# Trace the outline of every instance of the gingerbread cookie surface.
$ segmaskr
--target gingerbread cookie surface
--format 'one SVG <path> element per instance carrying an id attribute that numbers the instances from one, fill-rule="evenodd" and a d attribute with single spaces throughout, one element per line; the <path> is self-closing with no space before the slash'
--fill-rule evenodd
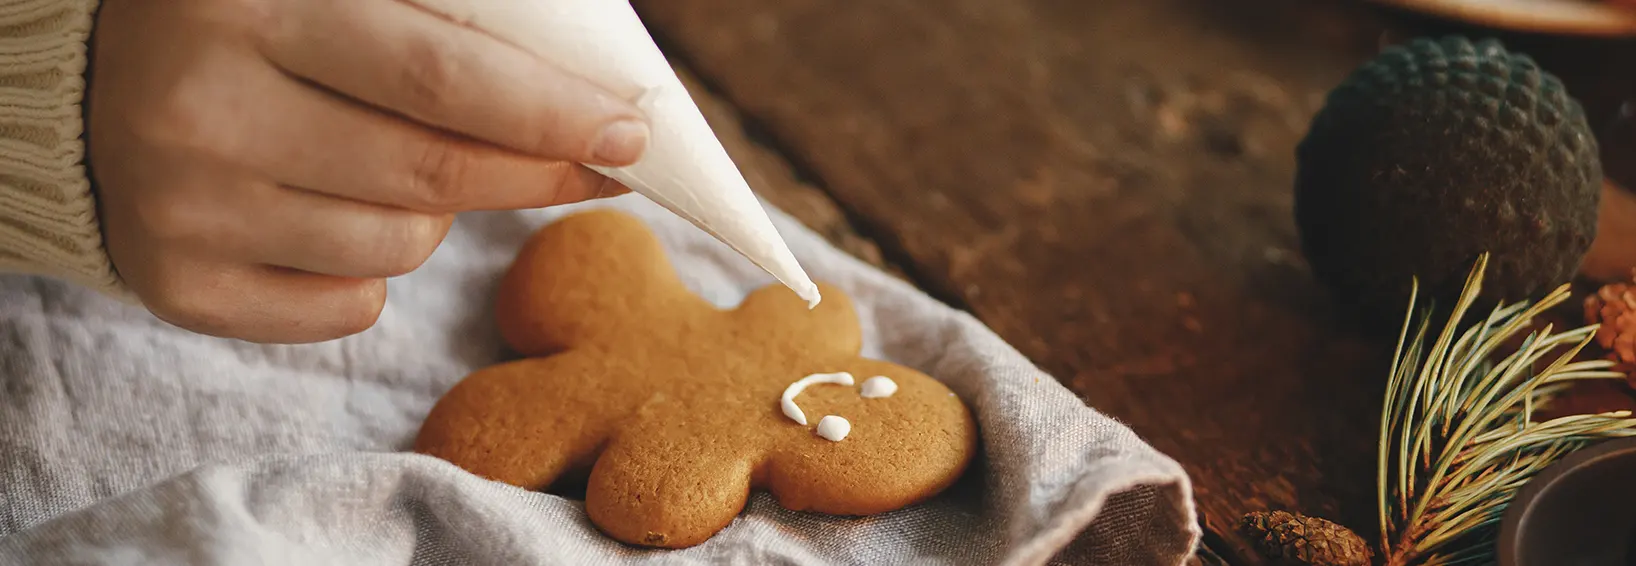
<path id="1" fill-rule="evenodd" d="M 976 425 L 966 405 L 940 382 L 904 366 L 860 357 L 861 331 L 851 300 L 836 288 L 821 284 L 824 301 L 813 310 L 783 286 L 763 287 L 732 310 L 720 310 L 684 288 L 655 237 L 638 219 L 616 211 L 596 210 L 572 215 L 542 228 L 527 242 L 502 281 L 497 303 L 498 323 L 507 343 L 526 358 L 478 370 L 454 386 L 433 406 L 416 440 L 415 451 L 449 461 L 479 476 L 528 489 L 544 489 L 567 477 L 588 477 L 585 506 L 592 523 L 615 539 L 637 545 L 677 549 L 701 543 L 729 524 L 743 508 L 752 490 L 767 490 L 785 508 L 839 515 L 870 515 L 898 509 L 925 500 L 953 484 L 976 454 Z"/>

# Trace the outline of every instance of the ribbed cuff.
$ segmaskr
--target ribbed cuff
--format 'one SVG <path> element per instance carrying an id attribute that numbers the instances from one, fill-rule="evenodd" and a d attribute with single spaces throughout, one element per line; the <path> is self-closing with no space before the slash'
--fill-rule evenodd
<path id="1" fill-rule="evenodd" d="M 84 285 L 123 300 L 131 300 L 115 273 L 104 249 L 95 202 L 84 164 L 83 111 L 88 44 L 98 0 L 0 0 L 0 270 L 51 276 Z"/>

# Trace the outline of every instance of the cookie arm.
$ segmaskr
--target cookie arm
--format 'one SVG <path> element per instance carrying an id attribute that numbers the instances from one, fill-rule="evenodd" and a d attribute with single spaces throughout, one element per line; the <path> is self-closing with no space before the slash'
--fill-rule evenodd
<path id="1" fill-rule="evenodd" d="M 554 357 L 524 359 L 482 369 L 466 377 L 440 399 L 424 421 L 415 442 L 414 451 L 446 460 L 477 476 L 531 490 L 547 489 L 566 473 L 589 468 L 597 450 L 610 431 L 610 423 L 629 410 L 627 401 L 633 396 L 614 389 L 623 379 L 595 379 L 610 372 L 594 358 L 572 352 Z"/>

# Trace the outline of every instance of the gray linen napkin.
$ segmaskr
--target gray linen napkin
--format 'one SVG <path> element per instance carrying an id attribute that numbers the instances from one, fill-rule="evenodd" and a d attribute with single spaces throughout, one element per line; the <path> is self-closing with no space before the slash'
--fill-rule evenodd
<path id="1" fill-rule="evenodd" d="M 1091 409 L 975 320 L 838 251 L 776 210 L 774 220 L 812 276 L 839 285 L 854 297 L 864 328 L 867 356 L 893 360 L 942 379 L 971 405 L 980 421 L 983 454 L 964 482 L 929 503 L 872 518 L 836 518 L 782 510 L 767 495 L 754 496 L 742 517 L 702 546 L 672 552 L 631 549 L 601 537 L 585 518 L 577 501 L 485 481 L 437 459 L 404 453 L 429 407 L 455 380 L 504 356 L 489 310 L 494 284 L 523 240 L 542 223 L 586 206 L 612 206 L 638 214 L 659 234 L 690 288 L 724 307 L 772 280 L 711 238 L 640 197 L 633 196 L 546 211 L 471 214 L 461 217 L 447 241 L 419 272 L 391 281 L 389 305 L 374 330 L 342 340 L 306 346 L 265 346 L 193 335 L 164 325 L 146 313 L 52 281 L 16 275 L 0 281 L 0 564 L 497 564 L 1041 564 L 1172 565 L 1182 563 L 1199 537 L 1189 480 L 1177 463 L 1146 445 L 1127 428 Z"/>

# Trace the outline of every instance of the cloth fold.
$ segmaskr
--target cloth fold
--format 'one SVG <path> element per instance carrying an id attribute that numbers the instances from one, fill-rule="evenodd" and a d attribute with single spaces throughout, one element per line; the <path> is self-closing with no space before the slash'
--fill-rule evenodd
<path id="1" fill-rule="evenodd" d="M 486 481 L 436 459 L 405 452 L 434 400 L 468 372 L 505 359 L 490 311 L 494 287 L 523 240 L 544 222 L 594 205 L 636 213 L 658 234 L 688 287 L 723 308 L 773 280 L 721 244 L 645 199 L 631 196 L 542 211 L 463 214 L 445 242 L 421 270 L 390 282 L 388 305 L 375 329 L 343 340 L 303 346 L 257 345 L 198 336 L 168 326 L 143 311 L 78 287 L 29 276 L 0 277 L 0 523 L 0 564 L 870 564 L 1020 564 L 1173 565 L 1183 563 L 1200 537 L 1189 479 L 1176 462 L 1146 445 L 1131 430 L 1090 408 L 978 322 L 832 247 L 788 216 L 772 210 L 775 223 L 810 274 L 847 290 L 859 310 L 867 355 L 910 366 L 944 381 L 971 406 L 979 420 L 982 453 L 968 476 L 947 493 L 923 504 L 872 518 L 844 518 L 786 511 L 765 494 L 756 494 L 738 520 L 703 545 L 679 551 L 638 550 L 606 539 L 585 519 L 579 501 Z"/>

